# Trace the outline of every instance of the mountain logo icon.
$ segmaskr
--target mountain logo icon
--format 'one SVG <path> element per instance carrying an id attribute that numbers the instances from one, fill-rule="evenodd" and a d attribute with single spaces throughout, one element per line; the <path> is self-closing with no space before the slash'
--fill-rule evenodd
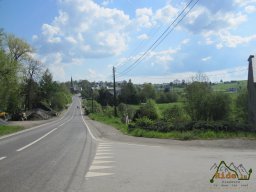
<path id="1" fill-rule="evenodd" d="M 214 180 L 218 179 L 225 180 L 225 179 L 228 180 L 234 179 L 235 180 L 250 180 L 251 172 L 252 174 L 252 169 L 248 169 L 250 170 L 248 172 L 242 164 L 241 164 L 238 166 L 236 166 L 232 161 L 229 166 L 224 162 L 226 161 L 221 161 L 218 166 L 216 163 L 210 168 L 210 171 L 214 171 L 214 175 L 213 176 L 210 180 L 211 183 L 214 183 Z"/>

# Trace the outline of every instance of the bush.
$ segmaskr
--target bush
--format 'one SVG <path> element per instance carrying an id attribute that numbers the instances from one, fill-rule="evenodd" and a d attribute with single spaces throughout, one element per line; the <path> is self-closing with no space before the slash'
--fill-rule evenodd
<path id="1" fill-rule="evenodd" d="M 154 122 L 150 119 L 147 117 L 141 117 L 143 118 L 136 119 L 135 126 L 139 128 L 145 129 L 149 129 L 149 127 L 153 125 Z"/>
<path id="2" fill-rule="evenodd" d="M 245 90 L 241 90 L 238 94 L 238 96 L 236 100 L 236 120 L 238 120 L 240 122 L 244 122 L 244 123 L 248 122 L 248 93 L 247 89 L 243 89 Z"/>
<path id="3" fill-rule="evenodd" d="M 92 112 L 92 105 L 91 100 L 83 100 L 83 106 L 85 109 L 85 114 L 88 114 Z M 93 112 L 96 113 L 102 113 L 102 107 L 98 102 L 94 100 L 93 103 Z"/>
<path id="4" fill-rule="evenodd" d="M 107 107 L 103 107 L 103 111 L 104 115 L 106 115 L 108 117 L 113 117 L 114 115 L 114 108 L 110 106 L 105 106 Z"/>
<path id="5" fill-rule="evenodd" d="M 178 98 L 178 95 L 176 93 L 172 92 L 161 92 L 158 96 L 157 101 L 156 99 L 157 103 L 170 103 L 177 102 Z"/>
<path id="6" fill-rule="evenodd" d="M 151 100 L 148 100 L 146 104 L 141 105 L 139 109 L 136 111 L 134 119 L 135 117 L 135 119 L 139 118 L 146 117 L 152 120 L 157 120 L 159 117 L 160 116 L 159 113 L 157 106 L 155 102 L 156 101 L 149 99 Z"/>
<path id="7" fill-rule="evenodd" d="M 230 109 L 230 105 L 231 101 L 229 95 L 223 93 L 217 92 L 210 94 L 205 101 L 205 104 L 208 109 L 208 113 L 207 120 L 212 120 L 214 121 L 223 120 L 227 118 L 229 114 Z"/>
<path id="8" fill-rule="evenodd" d="M 178 105 L 174 105 L 174 106 L 165 110 L 164 109 L 163 115 L 163 119 L 164 121 L 173 122 L 173 123 L 175 122 L 179 122 L 186 121 L 188 119 L 186 115 L 184 110 L 179 106 Z"/>
<path id="9" fill-rule="evenodd" d="M 223 120 L 227 118 L 229 114 L 231 101 L 229 95 L 223 93 L 217 92 L 213 92 L 210 86 L 205 83 L 195 82 L 189 85 L 188 85 L 186 89 L 185 88 L 187 103 L 186 108 L 189 115 L 191 116 L 192 120 L 198 121 L 199 120 L 212 121 Z"/>

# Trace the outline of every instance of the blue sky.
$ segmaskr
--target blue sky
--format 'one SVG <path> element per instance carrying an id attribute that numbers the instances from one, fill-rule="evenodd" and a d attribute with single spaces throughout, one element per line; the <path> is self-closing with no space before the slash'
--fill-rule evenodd
<path id="1" fill-rule="evenodd" d="M 52 71 L 55 80 L 62 81 L 69 80 L 72 75 L 75 80 L 86 79 L 92 81 L 111 80 L 112 65 L 117 66 L 118 81 L 131 79 L 136 83 L 151 82 L 168 82 L 178 79 L 190 80 L 194 74 L 199 72 L 207 74 L 211 81 L 247 79 L 247 60 L 250 54 L 256 54 L 256 0 L 200 0 L 192 10 L 158 47 L 148 52 L 145 58 L 128 73 L 122 73 L 144 53 L 164 31 L 177 16 L 189 1 L 167 0 L 87 0 L 0 0 L 0 27 L 6 31 L 28 41 L 37 51 L 36 57 L 40 60 Z"/>

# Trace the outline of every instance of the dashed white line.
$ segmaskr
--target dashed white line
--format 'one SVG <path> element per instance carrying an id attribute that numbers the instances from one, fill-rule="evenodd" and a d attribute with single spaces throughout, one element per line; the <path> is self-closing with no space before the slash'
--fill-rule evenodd
<path id="1" fill-rule="evenodd" d="M 59 128 L 56 128 L 52 130 L 47 133 L 38 139 L 23 147 L 16 150 L 18 152 L 19 152 L 29 147 L 38 142 L 50 134 L 58 129 Z"/>
<path id="2" fill-rule="evenodd" d="M 6 159 L 7 157 L 5 155 L 4 157 L 0 157 L 0 161 Z"/>

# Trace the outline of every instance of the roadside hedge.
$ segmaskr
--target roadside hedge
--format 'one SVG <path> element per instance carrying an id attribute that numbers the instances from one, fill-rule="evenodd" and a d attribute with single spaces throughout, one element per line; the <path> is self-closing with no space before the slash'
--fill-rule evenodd
<path id="1" fill-rule="evenodd" d="M 133 123 L 129 125 L 129 130 L 133 130 L 135 128 L 140 128 L 146 130 L 162 132 L 178 131 L 185 132 L 183 131 L 199 130 L 203 131 L 204 130 L 218 131 L 231 132 L 236 132 L 240 131 L 245 132 L 251 132 L 256 131 L 256 128 L 251 125 L 243 123 L 236 122 L 220 121 L 192 121 L 180 122 L 172 123 L 162 120 L 153 121 L 147 118 L 143 117 L 143 118 L 138 119 Z"/>

